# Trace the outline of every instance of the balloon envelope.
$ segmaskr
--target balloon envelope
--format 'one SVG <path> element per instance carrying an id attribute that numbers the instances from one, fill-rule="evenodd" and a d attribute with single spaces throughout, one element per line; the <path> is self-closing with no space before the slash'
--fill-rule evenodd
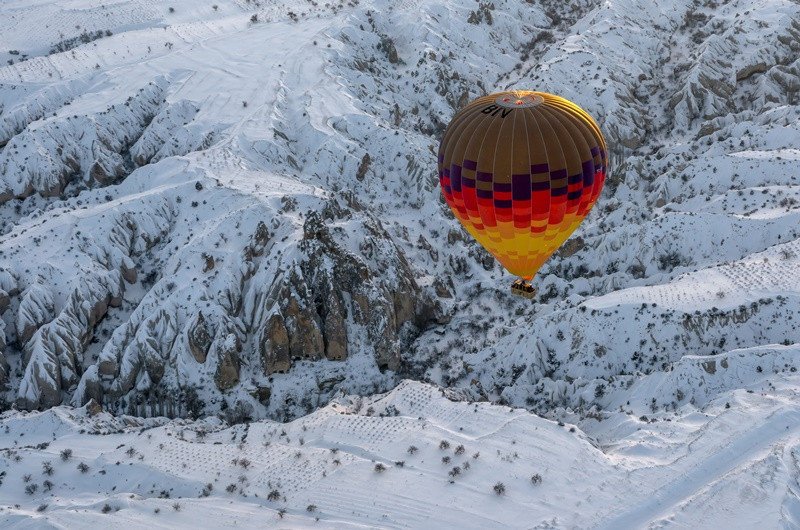
<path id="1" fill-rule="evenodd" d="M 568 100 L 546 93 L 527 91 L 498 93 L 478 98 L 456 114 L 447 128 L 440 145 L 438 157 L 439 178 L 445 199 L 456 217 L 470 234 L 496 258 L 510 273 L 529 280 L 584 219 L 598 198 L 606 177 L 607 155 L 604 139 L 596 123 L 584 110 Z"/>

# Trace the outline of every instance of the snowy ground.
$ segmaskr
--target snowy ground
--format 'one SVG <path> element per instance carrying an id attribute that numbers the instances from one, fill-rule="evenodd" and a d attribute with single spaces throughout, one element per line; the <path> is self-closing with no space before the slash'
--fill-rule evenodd
<path id="1" fill-rule="evenodd" d="M 595 424 L 590 437 L 572 424 L 546 420 L 524 410 L 459 400 L 454 393 L 419 383 L 405 381 L 389 394 L 370 398 L 343 397 L 308 416 L 285 424 L 264 421 L 228 427 L 214 419 L 195 422 L 120 417 L 61 407 L 38 413 L 7 413 L 2 416 L 3 448 L 0 522 L 4 528 L 100 526 L 146 528 L 258 526 L 296 528 L 464 528 L 643 528 L 647 527 L 790 528 L 800 525 L 800 409 L 796 379 L 772 376 L 770 385 L 749 384 L 698 407 L 687 405 L 673 412 L 638 417 L 620 413 Z"/>

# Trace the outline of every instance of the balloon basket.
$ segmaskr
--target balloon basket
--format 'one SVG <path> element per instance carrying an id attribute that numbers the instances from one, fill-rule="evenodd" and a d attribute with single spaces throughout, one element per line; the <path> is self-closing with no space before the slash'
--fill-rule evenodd
<path id="1" fill-rule="evenodd" d="M 525 282 L 522 280 L 517 280 L 511 285 L 511 290 L 512 294 L 523 297 L 527 299 L 532 299 L 536 294 L 537 290 L 529 283 Z"/>

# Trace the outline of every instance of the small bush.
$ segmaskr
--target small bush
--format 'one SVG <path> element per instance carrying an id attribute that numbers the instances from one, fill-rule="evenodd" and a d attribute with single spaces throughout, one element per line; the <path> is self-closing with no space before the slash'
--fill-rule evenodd
<path id="1" fill-rule="evenodd" d="M 439 449 L 444 450 L 448 449 L 450 447 L 450 443 L 448 441 L 444 440 L 442 440 L 439 445 Z"/>
<path id="2" fill-rule="evenodd" d="M 658 268 L 661 270 L 671 270 L 679 266 L 686 264 L 688 260 L 685 259 L 681 254 L 676 251 L 674 251 L 667 253 L 663 254 L 658 257 Z"/>
<path id="3" fill-rule="evenodd" d="M 313 504 L 311 504 L 307 506 L 306 511 L 310 513 L 312 513 L 316 511 L 317 510 L 317 506 Z"/>
<path id="4" fill-rule="evenodd" d="M 376 463 L 374 467 L 375 472 L 380 473 L 384 472 L 387 469 L 385 465 L 384 464 L 379 462 L 380 463 Z"/>
<path id="5" fill-rule="evenodd" d="M 464 445 L 461 445 L 461 444 L 457 446 L 455 450 L 455 455 L 462 455 L 465 453 L 465 449 Z"/>
<path id="6" fill-rule="evenodd" d="M 507 492 L 505 486 L 502 482 L 498 482 L 493 486 L 493 490 L 496 495 L 501 496 L 499 495 L 503 495 Z"/>
<path id="7" fill-rule="evenodd" d="M 54 470 L 51 462 L 47 461 L 42 463 L 43 470 L 43 474 L 50 476 L 52 476 L 54 472 Z"/>
<path id="8" fill-rule="evenodd" d="M 532 484 L 537 485 L 541 483 L 542 482 L 542 478 L 540 474 L 537 473 L 532 476 L 531 479 Z"/>
<path id="9" fill-rule="evenodd" d="M 25 493 L 29 495 L 33 495 L 38 489 L 38 484 L 34 483 L 29 483 L 25 488 Z"/>
<path id="10" fill-rule="evenodd" d="M 418 450 L 418 448 L 416 446 L 412 445 L 410 446 L 409 446 L 407 450 L 408 454 L 412 455 L 416 453 Z"/>
<path id="11" fill-rule="evenodd" d="M 73 453 L 72 449 L 67 448 L 61 451 L 60 456 L 62 460 L 63 461 L 67 461 L 71 458 Z"/>
<path id="12" fill-rule="evenodd" d="M 42 504 L 37 508 L 37 512 L 42 512 L 46 510 L 48 506 L 48 504 Z"/>
<path id="13" fill-rule="evenodd" d="M 109 513 L 112 509 L 112 508 L 109 504 L 105 504 L 101 510 L 101 512 L 105 514 Z"/>
<path id="14" fill-rule="evenodd" d="M 274 502 L 280 500 L 281 496 L 280 492 L 276 489 L 274 489 L 267 495 L 267 500 L 270 501 Z"/>
<path id="15" fill-rule="evenodd" d="M 83 462 L 80 462 L 77 467 L 77 468 L 81 473 L 85 473 L 88 472 L 89 468 L 89 466 Z"/>

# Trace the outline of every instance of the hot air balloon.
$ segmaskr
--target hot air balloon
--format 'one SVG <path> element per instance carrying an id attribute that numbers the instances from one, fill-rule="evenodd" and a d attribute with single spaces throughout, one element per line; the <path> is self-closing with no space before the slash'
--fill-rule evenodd
<path id="1" fill-rule="evenodd" d="M 492 94 L 476 99 L 455 115 L 445 131 L 438 153 L 438 167 L 440 182 L 447 204 L 465 229 L 512 274 L 519 277 L 512 286 L 512 293 L 531 298 L 536 294 L 531 281 L 538 270 L 580 224 L 597 200 L 606 177 L 607 153 L 604 139 L 595 121 L 579 106 L 558 96 L 535 91 L 513 91 Z"/>

